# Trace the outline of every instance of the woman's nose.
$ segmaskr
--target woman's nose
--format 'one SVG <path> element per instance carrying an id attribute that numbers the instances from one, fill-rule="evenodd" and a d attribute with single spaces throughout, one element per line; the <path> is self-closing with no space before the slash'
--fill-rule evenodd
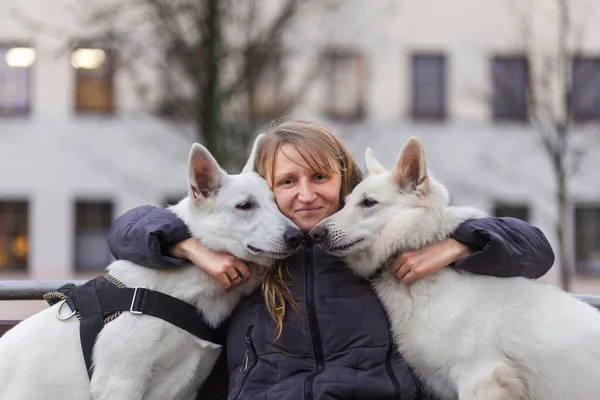
<path id="1" fill-rule="evenodd" d="M 299 200 L 303 201 L 304 202 L 310 202 L 316 199 L 316 193 L 313 187 L 310 183 L 311 182 L 301 181 L 299 185 L 299 189 L 298 196 Z"/>

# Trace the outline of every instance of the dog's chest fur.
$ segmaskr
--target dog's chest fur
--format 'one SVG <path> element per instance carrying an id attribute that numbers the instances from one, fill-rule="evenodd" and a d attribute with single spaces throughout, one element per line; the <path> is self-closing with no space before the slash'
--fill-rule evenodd
<path id="1" fill-rule="evenodd" d="M 428 387 L 436 392 L 441 399 L 453 399 L 456 395 L 453 384 L 448 380 L 449 368 L 443 367 L 452 365 L 454 361 L 453 353 L 448 346 L 456 334 L 457 321 L 450 308 L 452 303 L 448 303 L 448 307 L 438 300 L 444 298 L 443 288 L 451 284 L 455 278 L 453 271 L 443 271 L 431 277 L 424 278 L 411 287 L 407 286 L 386 270 L 373 284 L 373 288 L 380 299 L 389 317 L 397 349 L 421 380 L 427 383 Z"/>

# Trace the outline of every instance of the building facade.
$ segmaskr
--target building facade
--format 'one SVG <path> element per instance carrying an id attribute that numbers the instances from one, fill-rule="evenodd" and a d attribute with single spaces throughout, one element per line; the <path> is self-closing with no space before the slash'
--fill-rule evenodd
<path id="1" fill-rule="evenodd" d="M 275 93 L 309 83 L 310 88 L 291 116 L 321 120 L 333 127 L 362 164 L 366 147 L 372 147 L 382 163 L 391 168 L 406 138 L 417 135 L 424 143 L 431 172 L 449 188 L 453 203 L 479 207 L 494 215 L 518 216 L 539 227 L 556 247 L 555 176 L 539 135 L 545 123 L 569 120 L 570 193 L 566 231 L 569 259 L 574 263 L 574 292 L 600 293 L 600 218 L 600 133 L 596 122 L 600 119 L 600 28 L 595 22 L 600 15 L 600 6 L 592 1 L 571 1 L 565 31 L 558 31 L 566 11 L 549 1 L 463 0 L 451 2 L 416 0 L 333 1 L 327 8 L 308 5 L 300 10 L 292 31 L 285 38 L 289 50 L 278 64 L 284 79 L 264 79 L 264 104 L 272 104 Z M 186 195 L 186 160 L 193 137 L 187 124 L 175 124 L 149 113 L 146 103 L 118 63 L 118 49 L 92 45 L 94 36 L 79 25 L 73 6 L 86 7 L 76 1 L 27 0 L 0 4 L 0 278 L 58 279 L 93 276 L 112 259 L 104 241 L 112 220 L 127 210 L 141 204 L 165 205 Z M 531 80 L 537 85 L 536 105 L 549 103 L 537 125 L 531 125 Z M 315 62 L 321 67 L 319 77 L 303 82 L 303 71 Z M 66 38 L 77 35 L 82 39 L 77 45 L 65 46 Z M 558 262 L 545 280 L 557 283 Z M 559 38 L 566 38 L 567 54 L 559 54 Z M 560 107 L 569 87 L 569 110 Z M 560 59 L 570 68 L 560 71 Z"/>

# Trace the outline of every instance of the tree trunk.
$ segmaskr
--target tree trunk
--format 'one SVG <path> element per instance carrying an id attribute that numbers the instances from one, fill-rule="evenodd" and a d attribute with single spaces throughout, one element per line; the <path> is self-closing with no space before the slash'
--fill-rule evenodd
<path id="1" fill-rule="evenodd" d="M 560 267 L 560 283 L 563 290 L 570 291 L 571 271 L 570 264 L 567 258 L 566 247 L 565 229 L 567 222 L 567 187 L 565 165 L 565 150 L 567 130 L 566 125 L 558 123 L 557 126 L 557 133 L 560 146 L 553 155 L 553 163 L 556 179 L 556 197 L 557 213 L 556 232 L 558 243 L 558 252 Z"/>
<path id="2" fill-rule="evenodd" d="M 199 113 L 198 133 L 204 138 L 204 142 L 207 148 L 215 158 L 220 165 L 225 165 L 226 161 L 226 156 L 223 151 L 224 147 L 221 142 L 221 94 L 219 90 L 220 72 L 220 55 L 221 37 L 220 26 L 221 22 L 220 17 L 219 0 L 207 0 L 206 4 L 204 49 L 205 58 L 204 67 L 206 72 L 201 80 L 198 96 L 200 97 L 201 110 Z"/>

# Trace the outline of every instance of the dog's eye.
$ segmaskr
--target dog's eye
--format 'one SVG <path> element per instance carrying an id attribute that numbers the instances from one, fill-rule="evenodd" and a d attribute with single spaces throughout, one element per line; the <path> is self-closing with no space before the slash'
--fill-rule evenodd
<path id="1" fill-rule="evenodd" d="M 363 201 L 359 204 L 363 207 L 369 208 L 374 206 L 379 203 L 378 202 L 372 199 L 366 198 L 362 200 Z"/>
<path id="2" fill-rule="evenodd" d="M 253 203 L 249 202 L 243 202 L 237 205 L 236 204 L 236 208 L 240 210 L 249 210 L 253 208 L 254 207 Z"/>

